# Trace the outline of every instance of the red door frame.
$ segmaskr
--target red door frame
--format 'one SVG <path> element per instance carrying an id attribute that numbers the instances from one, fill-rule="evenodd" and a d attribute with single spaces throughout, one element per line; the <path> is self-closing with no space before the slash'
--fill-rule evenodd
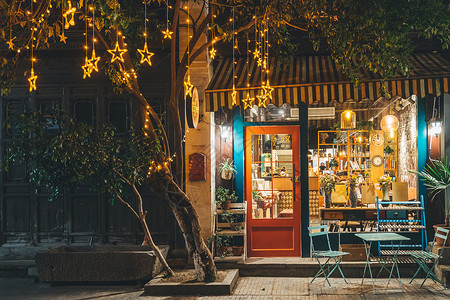
<path id="1" fill-rule="evenodd" d="M 293 219 L 278 218 L 272 219 L 252 219 L 252 193 L 251 152 L 251 135 L 258 134 L 292 134 L 293 163 L 295 164 L 296 174 L 300 174 L 299 170 L 300 166 L 300 130 L 299 126 L 249 126 L 244 129 L 245 153 L 245 198 L 247 202 L 247 252 L 249 257 L 271 257 L 300 256 L 301 250 L 301 229 L 300 224 L 301 220 L 300 203 L 300 182 L 296 181 L 295 186 L 295 195 L 293 203 Z M 290 246 L 277 248 L 276 245 L 285 242 L 278 240 L 278 236 L 285 236 L 288 234 L 292 242 Z M 264 236 L 263 240 L 254 240 L 254 232 L 259 232 L 259 239 Z M 268 247 L 260 247 L 257 249 L 253 246 L 256 244 L 260 245 L 263 244 Z"/>

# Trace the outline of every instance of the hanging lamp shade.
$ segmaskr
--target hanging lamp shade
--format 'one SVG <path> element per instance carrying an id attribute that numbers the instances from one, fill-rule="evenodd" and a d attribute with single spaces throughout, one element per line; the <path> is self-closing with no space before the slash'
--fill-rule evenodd
<path id="1" fill-rule="evenodd" d="M 356 113 L 350 110 L 346 110 L 341 113 L 341 129 L 352 129 L 356 127 Z"/>
<path id="2" fill-rule="evenodd" d="M 383 117 L 380 123 L 381 130 L 386 131 L 393 131 L 397 130 L 399 126 L 399 122 L 397 118 L 393 115 L 390 114 Z"/>

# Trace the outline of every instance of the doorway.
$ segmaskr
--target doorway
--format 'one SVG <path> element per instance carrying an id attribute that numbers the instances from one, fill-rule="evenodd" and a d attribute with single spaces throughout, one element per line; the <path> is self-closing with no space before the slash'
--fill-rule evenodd
<path id="1" fill-rule="evenodd" d="M 245 199 L 247 203 L 247 241 L 248 257 L 266 257 L 299 256 L 301 247 L 300 236 L 300 181 L 300 130 L 300 126 L 262 126 L 258 127 L 245 127 Z"/>

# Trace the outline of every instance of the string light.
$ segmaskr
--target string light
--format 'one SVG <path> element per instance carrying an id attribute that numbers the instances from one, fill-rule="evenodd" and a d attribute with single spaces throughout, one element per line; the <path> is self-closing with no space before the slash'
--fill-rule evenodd
<path id="1" fill-rule="evenodd" d="M 69 29 L 70 26 L 74 26 L 75 25 L 74 18 L 74 13 L 76 12 L 76 8 L 72 6 L 71 0 L 68 0 L 68 9 L 63 13 L 64 21 L 64 27 L 65 29 Z"/>
<path id="2" fill-rule="evenodd" d="M 92 66 L 91 62 L 88 57 L 88 29 L 87 10 L 87 5 L 85 5 L 85 47 L 84 45 L 85 51 L 85 63 L 82 67 L 83 73 L 83 79 L 87 78 L 85 77 L 90 77 L 93 70 L 93 66 Z"/>
<path id="3" fill-rule="evenodd" d="M 235 86 L 235 77 L 236 79 L 235 70 L 235 50 L 237 47 L 236 43 L 235 28 L 235 9 L 233 6 L 232 11 L 232 44 L 233 48 L 232 57 L 233 57 L 232 62 L 232 83 L 233 83 L 231 96 L 232 102 L 232 106 L 238 105 L 237 104 L 237 92 Z"/>
<path id="4" fill-rule="evenodd" d="M 185 96 L 189 96 L 192 97 L 193 93 L 193 87 L 195 87 L 191 84 L 190 77 L 190 15 L 189 8 L 190 7 L 186 6 L 183 8 L 187 9 L 187 78 L 184 82 L 185 92 Z"/>
<path id="5" fill-rule="evenodd" d="M 35 75 L 34 68 L 34 60 L 35 62 L 34 53 L 34 30 L 35 32 L 34 23 L 34 19 L 32 19 L 31 22 L 32 22 L 31 31 L 31 64 L 30 77 L 28 78 L 29 86 L 29 92 L 33 92 L 32 91 L 37 89 L 36 87 L 37 75 Z M 31 14 L 30 12 L 31 16 L 33 12 L 33 4 L 34 0 L 32 0 L 31 3 Z"/>
<path id="6" fill-rule="evenodd" d="M 211 30 L 212 44 L 211 48 L 209 52 L 210 56 L 211 59 L 214 60 L 216 55 L 217 51 L 214 47 L 215 39 L 215 32 L 214 17 L 215 17 L 214 13 L 213 4 L 211 4 L 211 8 L 212 22 L 210 29 Z"/>
<path id="7" fill-rule="evenodd" d="M 144 0 L 145 8 L 145 20 L 144 24 L 145 28 L 144 35 L 145 40 L 144 47 L 143 49 L 137 49 L 137 50 L 141 56 L 140 63 L 142 64 L 145 62 L 147 62 L 149 66 L 152 66 L 151 59 L 151 57 L 155 54 L 153 53 L 148 51 L 147 40 L 147 4 L 146 0 Z"/>
<path id="8" fill-rule="evenodd" d="M 96 71 L 97 72 L 99 71 L 98 67 L 98 63 L 100 59 L 100 57 L 95 55 L 95 41 L 96 43 L 95 34 L 95 9 L 94 2 L 93 5 L 88 9 L 92 10 L 92 50 L 91 59 L 89 60 L 91 65 L 91 69 Z"/>
<path id="9" fill-rule="evenodd" d="M 119 43 L 119 35 L 121 35 L 121 33 L 118 28 L 118 26 L 117 25 L 116 32 L 116 39 L 115 48 L 112 50 L 107 50 L 108 52 L 112 54 L 111 63 L 112 63 L 117 60 L 121 61 L 119 62 L 124 62 L 123 54 L 127 52 L 127 49 L 121 49 Z M 117 15 L 117 7 L 115 7 L 115 11 Z M 125 38 L 124 36 L 123 39 Z"/>
<path id="10" fill-rule="evenodd" d="M 164 31 L 162 31 L 164 40 L 165 39 L 172 39 L 172 36 L 173 32 L 169 30 L 169 20 L 168 16 L 169 6 L 168 0 L 166 2 L 166 30 Z"/>
<path id="11" fill-rule="evenodd" d="M 10 16 L 8 23 L 9 23 L 10 31 L 10 37 L 8 43 L 7 41 L 8 47 L 8 49 L 13 50 L 14 50 L 14 45 L 13 40 L 17 38 L 15 36 L 13 39 L 12 34 L 12 30 L 11 17 L 11 13 Z"/>
<path id="12" fill-rule="evenodd" d="M 247 58 L 246 62 L 247 82 L 247 88 L 248 88 L 250 84 L 249 83 L 250 78 L 249 67 L 249 54 L 251 51 L 249 48 L 249 40 L 248 33 L 247 31 L 246 37 L 247 41 L 246 46 L 246 52 Z M 246 98 L 245 98 L 241 100 L 244 105 L 244 110 L 252 107 L 255 100 L 255 98 L 250 97 L 250 93 L 248 89 L 247 91 Z"/>

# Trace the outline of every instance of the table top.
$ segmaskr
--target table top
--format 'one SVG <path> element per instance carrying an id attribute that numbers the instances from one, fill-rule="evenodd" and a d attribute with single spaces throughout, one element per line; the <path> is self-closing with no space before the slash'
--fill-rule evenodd
<path id="1" fill-rule="evenodd" d="M 375 207 L 353 207 L 355 208 L 349 207 L 333 207 L 327 208 L 323 207 L 319 207 L 319 210 L 322 211 L 357 211 L 361 210 L 368 211 L 375 211 L 378 209 Z"/>
<path id="2" fill-rule="evenodd" d="M 390 232 L 381 232 L 377 233 L 358 233 L 354 235 L 366 241 L 407 241 L 411 239 L 409 238 L 396 233 Z"/>

